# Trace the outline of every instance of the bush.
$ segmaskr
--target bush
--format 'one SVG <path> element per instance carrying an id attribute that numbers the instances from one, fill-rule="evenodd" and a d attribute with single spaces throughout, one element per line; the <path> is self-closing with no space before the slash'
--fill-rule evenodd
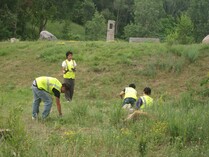
<path id="1" fill-rule="evenodd" d="M 193 29 L 193 24 L 191 20 L 187 15 L 183 14 L 182 14 L 178 22 L 174 32 L 168 35 L 166 41 L 171 44 L 177 43 L 182 44 L 190 44 L 194 42 L 193 33 L 192 35 Z"/>
<path id="2" fill-rule="evenodd" d="M 106 26 L 104 17 L 96 11 L 92 20 L 91 21 L 87 21 L 85 27 L 86 36 L 86 40 L 104 40 L 106 35 Z"/>

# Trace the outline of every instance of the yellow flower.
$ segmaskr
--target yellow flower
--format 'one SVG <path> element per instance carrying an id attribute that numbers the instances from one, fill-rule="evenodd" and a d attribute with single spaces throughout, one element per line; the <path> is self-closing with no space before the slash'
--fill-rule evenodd
<path id="1" fill-rule="evenodd" d="M 130 135 L 131 133 L 129 129 L 127 128 L 122 128 L 121 131 L 122 134 L 125 135 Z"/>
<path id="2" fill-rule="evenodd" d="M 76 133 L 75 131 L 66 131 L 68 132 L 64 132 L 64 136 L 65 135 L 69 137 L 71 137 L 77 134 Z"/>
<path id="3" fill-rule="evenodd" d="M 166 132 L 167 128 L 167 123 L 163 122 L 158 122 L 153 126 L 152 131 L 153 132 L 157 134 L 164 134 Z"/>

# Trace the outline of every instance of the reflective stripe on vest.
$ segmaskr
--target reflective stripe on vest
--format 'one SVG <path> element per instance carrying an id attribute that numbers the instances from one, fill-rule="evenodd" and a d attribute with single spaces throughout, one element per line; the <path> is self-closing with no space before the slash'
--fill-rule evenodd
<path id="1" fill-rule="evenodd" d="M 153 102 L 153 100 L 150 96 L 146 95 L 141 97 L 143 104 L 140 108 L 141 109 L 152 106 Z"/>
<path id="2" fill-rule="evenodd" d="M 137 99 L 137 92 L 134 88 L 130 87 L 126 87 L 125 90 L 125 94 L 124 99 L 127 98 L 132 98 Z"/>
<path id="3" fill-rule="evenodd" d="M 74 60 L 68 61 L 69 60 L 65 60 L 66 66 L 67 66 L 65 70 L 69 72 L 66 73 L 62 75 L 64 76 L 62 77 L 70 79 L 68 78 L 70 78 L 74 79 L 75 77 L 75 72 L 71 70 L 73 69 L 71 68 L 74 68 Z"/>
<path id="4" fill-rule="evenodd" d="M 57 78 L 43 76 L 41 77 L 36 78 L 37 85 L 38 89 L 44 90 L 49 93 L 52 94 L 53 94 L 53 93 L 52 89 L 54 88 L 58 90 L 60 93 L 61 91 L 61 89 L 62 85 L 59 80 L 55 79 Z"/>

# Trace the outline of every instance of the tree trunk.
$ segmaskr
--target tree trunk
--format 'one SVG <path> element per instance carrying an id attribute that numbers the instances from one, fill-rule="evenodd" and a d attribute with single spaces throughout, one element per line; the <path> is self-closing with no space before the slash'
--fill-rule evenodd
<path id="1" fill-rule="evenodd" d="M 39 33 L 44 30 L 45 30 L 45 26 L 46 26 L 48 20 L 47 19 L 46 17 L 44 20 L 44 18 L 40 21 L 39 32 Z"/>

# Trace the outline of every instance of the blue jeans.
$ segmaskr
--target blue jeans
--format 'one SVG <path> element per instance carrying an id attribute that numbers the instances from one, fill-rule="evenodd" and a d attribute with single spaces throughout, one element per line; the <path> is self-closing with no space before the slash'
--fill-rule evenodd
<path id="1" fill-rule="evenodd" d="M 44 110 L 42 114 L 42 118 L 44 119 L 49 115 L 52 105 L 52 98 L 50 94 L 43 90 L 41 90 L 34 86 L 32 86 L 32 89 L 34 97 L 32 108 L 32 115 L 35 119 L 36 118 L 39 112 L 39 107 L 42 100 L 44 103 Z"/>
<path id="2" fill-rule="evenodd" d="M 126 104 L 131 104 L 132 108 L 133 107 L 136 101 L 136 99 L 132 98 L 125 98 L 122 105 L 123 106 Z"/>

